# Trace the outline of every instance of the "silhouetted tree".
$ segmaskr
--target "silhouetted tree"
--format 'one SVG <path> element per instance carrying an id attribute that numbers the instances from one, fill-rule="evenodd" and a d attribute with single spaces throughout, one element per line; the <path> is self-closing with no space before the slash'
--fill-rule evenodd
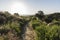
<path id="1" fill-rule="evenodd" d="M 36 16 L 43 21 L 45 17 L 44 13 L 42 12 L 44 11 L 37 11 L 39 12 L 35 14 L 37 15 L 34 16 Z"/>
<path id="2" fill-rule="evenodd" d="M 18 13 L 14 13 L 15 16 L 19 16 L 19 14 Z"/>
<path id="3" fill-rule="evenodd" d="M 60 13 L 54 13 L 46 16 L 48 17 L 45 19 L 46 24 L 47 23 L 51 23 L 54 19 L 56 20 L 60 20 Z"/>

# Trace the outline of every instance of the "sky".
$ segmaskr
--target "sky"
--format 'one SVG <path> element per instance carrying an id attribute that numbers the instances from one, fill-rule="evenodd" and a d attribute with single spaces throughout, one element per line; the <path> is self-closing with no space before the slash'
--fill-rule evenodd
<path id="1" fill-rule="evenodd" d="M 0 11 L 7 11 L 11 13 L 11 14 L 15 13 L 19 13 L 21 15 L 33 15 L 39 11 L 41 10 L 42 11 L 46 14 L 48 14 L 56 12 L 60 12 L 60 0 L 0 0 Z"/>

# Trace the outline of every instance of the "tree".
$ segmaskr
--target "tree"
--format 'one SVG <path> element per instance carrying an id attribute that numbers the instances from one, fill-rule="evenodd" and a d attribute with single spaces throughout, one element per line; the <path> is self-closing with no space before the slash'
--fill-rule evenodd
<path id="1" fill-rule="evenodd" d="M 14 13 L 14 16 L 19 16 L 19 14 L 18 13 Z"/>
<path id="2" fill-rule="evenodd" d="M 44 15 L 43 11 L 38 11 L 39 15 L 42 15 L 40 16 Z"/>
<path id="3" fill-rule="evenodd" d="M 44 13 L 42 12 L 44 11 L 38 11 L 38 14 L 37 12 L 35 16 L 42 20 L 43 21 L 45 17 Z"/>

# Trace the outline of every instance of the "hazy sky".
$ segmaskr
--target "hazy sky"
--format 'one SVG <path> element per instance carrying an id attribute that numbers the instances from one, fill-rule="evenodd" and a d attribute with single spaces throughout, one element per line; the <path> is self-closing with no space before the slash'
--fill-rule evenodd
<path id="1" fill-rule="evenodd" d="M 53 13 L 53 12 L 60 12 L 60 0 L 0 0 L 0 11 L 9 11 L 9 12 L 14 13 L 14 12 L 17 12 L 20 13 L 21 15 L 29 15 L 29 14 L 31 15 L 37 13 L 37 11 L 42 10 L 45 14 Z M 19 8 L 18 5 L 20 5 Z M 15 3 L 17 4 L 15 5 Z M 19 2 L 19 3 L 18 3 Z M 16 7 L 15 6 L 16 6 Z M 20 7 L 21 6 L 21 7 Z M 13 9 L 13 10 L 12 9 Z M 17 11 L 16 10 L 17 10 Z M 22 11 L 22 12 L 21 11 Z M 20 12 L 21 12 L 21 13 Z"/>

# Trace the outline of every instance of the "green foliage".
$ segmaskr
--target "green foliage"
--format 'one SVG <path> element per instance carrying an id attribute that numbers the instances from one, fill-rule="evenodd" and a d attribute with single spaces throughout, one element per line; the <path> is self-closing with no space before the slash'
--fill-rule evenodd
<path id="1" fill-rule="evenodd" d="M 33 29 L 35 30 L 36 33 L 37 33 L 37 37 L 36 37 L 36 40 L 60 40 L 59 36 L 60 37 L 60 25 L 58 23 L 59 21 L 58 22 L 55 19 L 51 21 L 53 21 L 50 25 L 48 25 L 40 20 L 37 17 L 33 17 L 33 19 L 31 20 L 31 24 L 32 24 Z M 58 24 L 58 25 L 57 24 Z"/>
<path id="2" fill-rule="evenodd" d="M 35 15 L 31 16 L 20 16 L 18 15 L 20 14 L 16 13 L 13 15 L 12 16 L 9 12 L 5 11 L 7 12 L 0 12 L 0 32 L 1 36 L 0 34 L 0 40 L 8 40 L 8 34 L 9 32 L 15 35 L 16 35 L 18 36 L 15 38 L 19 37 L 20 38 L 22 30 L 24 29 L 22 29 L 26 24 L 26 23 L 30 21 L 30 23 L 32 26 L 32 27 L 35 31 L 37 35 L 36 38 L 36 40 L 60 40 L 60 13 L 56 13 L 48 15 L 44 15 L 43 11 L 37 11 L 39 12 Z M 16 33 L 17 34 L 15 34 L 15 33 Z"/>
<path id="3" fill-rule="evenodd" d="M 59 31 L 58 29 L 60 26 L 56 25 L 48 26 L 44 24 L 43 24 L 39 26 L 35 26 L 37 27 L 35 28 L 38 38 L 38 40 L 59 40 L 60 39 L 59 36 L 58 30 Z"/>
<path id="4" fill-rule="evenodd" d="M 60 39 L 59 36 L 58 31 L 58 27 L 60 26 L 54 25 L 50 27 L 51 26 L 42 25 L 41 26 L 37 26 L 36 29 L 35 28 L 38 38 L 38 40 L 46 40 L 44 39 L 49 40 L 55 40 Z"/>
<path id="5" fill-rule="evenodd" d="M 18 22 L 12 22 L 10 25 L 10 27 L 16 31 L 18 34 L 20 31 L 20 26 Z"/>

